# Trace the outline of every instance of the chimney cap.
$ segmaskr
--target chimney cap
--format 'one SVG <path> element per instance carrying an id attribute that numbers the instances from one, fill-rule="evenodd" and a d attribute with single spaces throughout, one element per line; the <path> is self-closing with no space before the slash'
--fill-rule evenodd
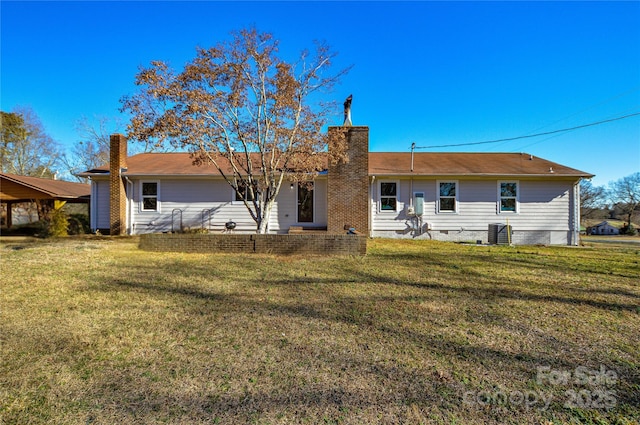
<path id="1" fill-rule="evenodd" d="M 346 99 L 343 105 L 344 107 L 344 119 L 343 126 L 352 126 L 351 115 L 351 105 L 353 97 L 351 93 Z"/>

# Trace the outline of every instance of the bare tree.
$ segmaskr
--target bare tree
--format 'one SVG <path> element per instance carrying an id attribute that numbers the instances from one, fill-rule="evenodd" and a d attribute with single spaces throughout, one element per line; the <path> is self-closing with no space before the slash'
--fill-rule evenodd
<path id="1" fill-rule="evenodd" d="M 53 178 L 60 164 L 61 154 L 60 146 L 46 133 L 40 119 L 30 107 L 17 107 L 10 113 L 2 112 L 2 125 L 0 149 L 1 171 L 7 173 L 48 178 Z"/>
<path id="2" fill-rule="evenodd" d="M 70 152 L 63 156 L 63 161 L 70 174 L 82 181 L 83 179 L 76 176 L 77 173 L 96 168 L 109 162 L 109 157 L 110 135 L 120 131 L 121 125 L 117 120 L 113 120 L 106 117 L 98 117 L 96 120 L 97 124 L 94 125 L 87 117 L 83 116 L 76 123 L 76 131 L 78 135 L 78 140 Z"/>
<path id="3" fill-rule="evenodd" d="M 18 144 L 25 136 L 26 131 L 23 118 L 18 114 L 1 111 L 1 131 L 0 135 L 1 139 L 0 150 L 0 171 L 4 172 L 11 169 L 11 165 L 10 165 L 13 154 L 14 146 Z"/>
<path id="4" fill-rule="evenodd" d="M 580 210 L 582 219 L 591 217 L 599 211 L 603 209 L 605 205 L 607 193 L 605 187 L 599 186 L 594 186 L 590 180 L 583 179 L 580 186 L 581 209 Z"/>
<path id="5" fill-rule="evenodd" d="M 631 226 L 633 215 L 640 206 L 640 172 L 635 173 L 622 178 L 610 184 L 610 195 L 614 204 L 616 204 L 622 208 L 624 213 L 627 217 L 627 224 Z"/>
<path id="6" fill-rule="evenodd" d="M 140 89 L 135 95 L 123 98 L 123 111 L 131 112 L 132 118 L 128 128 L 128 137 L 146 143 L 153 142 L 161 144 L 168 141 L 177 147 L 191 151 L 195 164 L 212 163 L 243 200 L 253 219 L 259 233 L 266 233 L 273 204 L 285 179 L 302 180 L 311 178 L 326 165 L 328 135 L 322 131 L 332 106 L 318 102 L 312 106 L 310 98 L 318 91 L 331 88 L 348 69 L 332 74 L 326 74 L 335 55 L 324 44 L 318 44 L 314 55 L 304 50 L 297 63 L 291 65 L 278 57 L 278 42 L 270 33 L 260 33 L 255 28 L 232 33 L 232 39 L 207 49 L 198 48 L 195 58 L 178 74 L 162 61 L 154 61 L 149 68 L 141 69 L 135 80 Z M 331 149 L 329 161 L 344 158 L 344 140 L 335 140 L 335 146 L 343 148 Z"/>
<path id="7" fill-rule="evenodd" d="M 124 125 L 118 118 L 113 118 L 101 116 L 94 118 L 93 122 L 83 115 L 76 123 L 75 129 L 79 137 L 77 142 L 74 146 L 71 151 L 63 156 L 63 161 L 69 173 L 81 181 L 87 180 L 76 175 L 80 172 L 96 168 L 109 163 L 110 135 L 121 132 Z M 171 146 L 166 144 L 160 146 L 150 141 L 138 146 L 134 146 L 129 150 L 129 154 L 147 152 L 168 151 L 173 150 Z"/>

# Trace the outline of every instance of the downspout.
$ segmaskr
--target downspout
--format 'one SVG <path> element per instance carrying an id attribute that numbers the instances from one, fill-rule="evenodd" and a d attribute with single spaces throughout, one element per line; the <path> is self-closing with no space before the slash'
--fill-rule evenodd
<path id="1" fill-rule="evenodd" d="M 410 169 L 411 173 L 413 173 L 414 165 L 414 152 L 416 147 L 416 143 L 414 141 L 411 146 L 411 165 Z"/>
<path id="2" fill-rule="evenodd" d="M 410 181 L 410 188 L 409 201 L 409 206 L 412 207 L 414 206 L 413 203 L 414 190 L 413 189 L 413 176 L 412 174 Z"/>
<path id="3" fill-rule="evenodd" d="M 90 197 L 89 209 L 90 209 L 89 213 L 90 217 L 90 227 L 92 232 L 95 233 L 97 229 L 96 211 L 97 211 L 96 205 L 97 201 L 97 186 L 90 175 L 89 177 L 91 190 Z"/>
<path id="4" fill-rule="evenodd" d="M 416 147 L 416 143 L 414 141 L 411 146 L 411 163 L 410 167 L 411 177 L 410 183 L 409 206 L 410 210 L 414 207 L 413 202 L 414 192 L 413 185 L 414 173 L 413 175 L 414 167 L 414 151 Z M 414 215 L 411 219 L 412 225 L 418 226 L 420 224 L 418 217 Z M 414 217 L 417 220 L 414 224 Z"/>
<path id="5" fill-rule="evenodd" d="M 132 203 L 133 195 L 133 183 L 127 176 L 123 176 L 126 182 L 129 189 L 125 191 L 125 195 L 127 204 L 126 212 L 127 211 L 126 223 L 127 229 L 127 234 L 131 235 L 134 234 L 134 230 L 132 226 L 132 207 L 133 201 Z"/>
<path id="6" fill-rule="evenodd" d="M 574 221 L 573 238 L 573 242 L 572 240 L 574 246 L 578 246 L 580 238 L 580 211 L 581 207 L 580 202 L 580 179 L 573 185 L 574 191 Z"/>
<path id="7" fill-rule="evenodd" d="M 368 204 L 369 212 L 369 237 L 373 239 L 373 210 L 372 205 L 373 197 L 374 185 L 376 177 L 375 175 L 371 177 L 370 189 L 369 206 Z"/>

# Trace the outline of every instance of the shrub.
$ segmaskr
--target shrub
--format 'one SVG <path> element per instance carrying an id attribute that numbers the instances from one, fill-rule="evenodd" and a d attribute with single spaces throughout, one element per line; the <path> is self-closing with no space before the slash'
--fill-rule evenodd
<path id="1" fill-rule="evenodd" d="M 620 228 L 620 234 L 625 235 L 633 236 L 637 234 L 637 231 L 631 223 L 627 224 L 626 225 L 626 222 L 624 226 Z"/>
<path id="2" fill-rule="evenodd" d="M 90 233 L 90 228 L 89 219 L 86 214 L 70 214 L 68 218 L 69 223 L 68 232 L 71 235 L 77 235 L 86 234 Z"/>
<path id="3" fill-rule="evenodd" d="M 191 234 L 205 234 L 209 233 L 208 229 L 204 229 L 200 227 L 186 227 L 182 232 L 182 233 Z"/>
<path id="4" fill-rule="evenodd" d="M 67 236 L 68 232 L 69 222 L 66 215 L 62 210 L 58 209 L 51 212 L 50 217 L 46 231 L 46 236 L 51 237 Z"/>

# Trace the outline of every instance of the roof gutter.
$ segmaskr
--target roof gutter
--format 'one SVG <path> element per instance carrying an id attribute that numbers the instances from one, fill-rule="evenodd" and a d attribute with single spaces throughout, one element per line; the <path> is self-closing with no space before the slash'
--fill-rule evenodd
<path id="1" fill-rule="evenodd" d="M 566 178 L 591 178 L 595 176 L 591 174 L 562 174 L 558 173 L 542 174 L 508 174 L 470 173 L 430 173 L 426 174 L 406 173 L 399 173 L 391 171 L 383 174 L 388 176 L 411 177 L 458 177 L 462 176 L 467 177 L 480 177 L 503 178 L 528 177 L 542 178 L 540 177 L 549 178 L 559 177 Z M 381 173 L 370 173 L 369 176 L 381 175 Z"/>

